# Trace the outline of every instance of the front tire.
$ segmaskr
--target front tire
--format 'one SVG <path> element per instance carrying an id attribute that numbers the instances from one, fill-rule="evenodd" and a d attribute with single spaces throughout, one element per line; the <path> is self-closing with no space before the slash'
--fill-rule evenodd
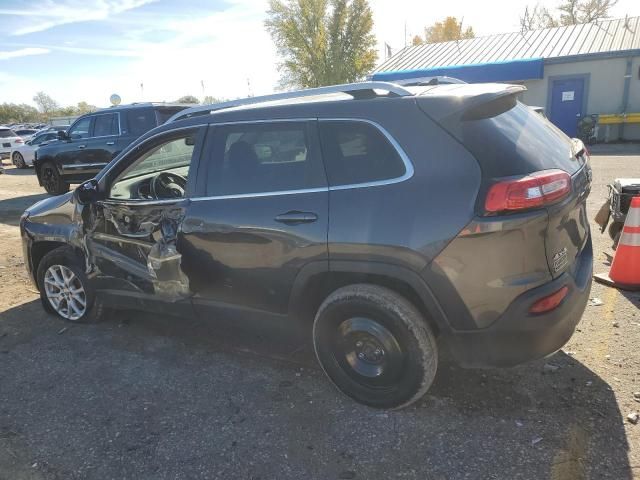
<path id="1" fill-rule="evenodd" d="M 27 165 L 22 154 L 19 152 L 15 152 L 13 155 L 13 163 L 17 168 L 22 169 L 23 169 L 27 168 Z"/>
<path id="2" fill-rule="evenodd" d="M 95 322 L 102 318 L 106 311 L 101 302 L 97 300 L 93 289 L 85 273 L 77 254 L 69 247 L 59 247 L 45 255 L 38 265 L 37 276 L 37 281 L 43 306 L 46 311 L 65 320 L 77 323 L 90 323 Z"/>
<path id="3" fill-rule="evenodd" d="M 45 162 L 40 169 L 40 177 L 45 190 L 52 195 L 60 195 L 69 191 L 70 187 L 69 183 L 65 182 L 55 166 L 52 162 Z"/>
<path id="4" fill-rule="evenodd" d="M 374 285 L 360 284 L 341 288 L 331 294 L 321 306 L 314 321 L 313 338 L 316 355 L 324 371 L 339 390 L 359 402 L 375 408 L 397 409 L 407 406 L 421 398 L 431 386 L 436 374 L 438 359 L 436 339 L 424 318 L 414 305 L 405 298 L 390 289 Z"/>

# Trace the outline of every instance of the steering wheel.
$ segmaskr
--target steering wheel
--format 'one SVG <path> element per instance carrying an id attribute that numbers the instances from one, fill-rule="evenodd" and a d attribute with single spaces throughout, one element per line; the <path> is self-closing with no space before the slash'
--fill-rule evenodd
<path id="1" fill-rule="evenodd" d="M 152 198 L 159 199 L 181 198 L 184 197 L 187 181 L 185 178 L 177 174 L 169 172 L 163 172 L 152 179 L 150 186 L 151 194 Z"/>

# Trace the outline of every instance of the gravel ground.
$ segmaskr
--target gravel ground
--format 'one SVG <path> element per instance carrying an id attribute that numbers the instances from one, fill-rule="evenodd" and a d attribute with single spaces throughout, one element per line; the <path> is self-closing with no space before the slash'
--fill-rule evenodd
<path id="1" fill-rule="evenodd" d="M 295 333 L 275 324 L 253 323 L 251 318 L 199 321 L 126 313 L 97 325 L 71 325 L 44 314 L 24 271 L 17 222 L 23 208 L 43 197 L 32 172 L 8 168 L 0 178 L 0 277 L 0 479 L 274 479 L 615 479 L 640 478 L 640 426 L 626 422 L 627 413 L 640 409 L 632 394 L 640 389 L 640 297 L 595 284 L 591 294 L 605 302 L 602 306 L 589 306 L 575 335 L 563 350 L 549 359 L 506 370 L 465 370 L 446 363 L 442 364 L 433 387 L 421 403 L 399 412 L 383 412 L 360 406 L 336 392 L 315 364 L 307 332 Z M 594 189 L 588 203 L 591 217 L 606 196 L 606 184 L 616 177 L 640 177 L 640 146 L 609 146 L 593 148 Z M 610 240 L 594 228 L 595 270 L 607 271 Z M 551 374 L 545 364 L 560 367 Z"/>

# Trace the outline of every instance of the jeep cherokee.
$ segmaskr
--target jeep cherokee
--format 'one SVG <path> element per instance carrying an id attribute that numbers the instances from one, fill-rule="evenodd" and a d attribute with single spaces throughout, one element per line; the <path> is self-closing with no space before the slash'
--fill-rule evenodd
<path id="1" fill-rule="evenodd" d="M 591 282 L 593 248 L 584 204 L 592 184 L 588 153 L 580 141 L 569 139 L 550 122 L 516 100 L 524 87 L 499 84 L 404 86 L 370 81 L 186 109 L 129 146 L 93 179 L 64 196 L 46 199 L 25 211 L 21 223 L 25 262 L 47 311 L 74 322 L 95 320 L 111 309 L 128 308 L 206 317 L 237 310 L 309 323 L 318 361 L 336 387 L 359 402 L 378 408 L 398 408 L 416 401 L 428 390 L 436 373 L 439 349 L 447 348 L 462 366 L 510 366 L 552 354 L 569 340 L 586 306 Z"/>

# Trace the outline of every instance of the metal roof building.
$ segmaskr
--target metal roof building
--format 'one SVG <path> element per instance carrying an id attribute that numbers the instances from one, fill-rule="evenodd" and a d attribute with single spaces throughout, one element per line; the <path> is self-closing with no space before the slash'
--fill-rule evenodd
<path id="1" fill-rule="evenodd" d="M 576 136 L 578 119 L 591 114 L 624 114 L 640 112 L 640 16 L 621 19 L 602 20 L 598 22 L 523 32 L 499 34 L 463 40 L 406 47 L 381 64 L 372 75 L 373 80 L 391 80 L 440 75 L 456 77 L 469 82 L 496 81 L 525 84 L 528 89 L 521 98 L 525 103 L 544 107 L 550 119 L 571 136 Z M 640 139 L 640 124 L 622 124 L 618 126 L 600 128 L 599 139 Z"/>

